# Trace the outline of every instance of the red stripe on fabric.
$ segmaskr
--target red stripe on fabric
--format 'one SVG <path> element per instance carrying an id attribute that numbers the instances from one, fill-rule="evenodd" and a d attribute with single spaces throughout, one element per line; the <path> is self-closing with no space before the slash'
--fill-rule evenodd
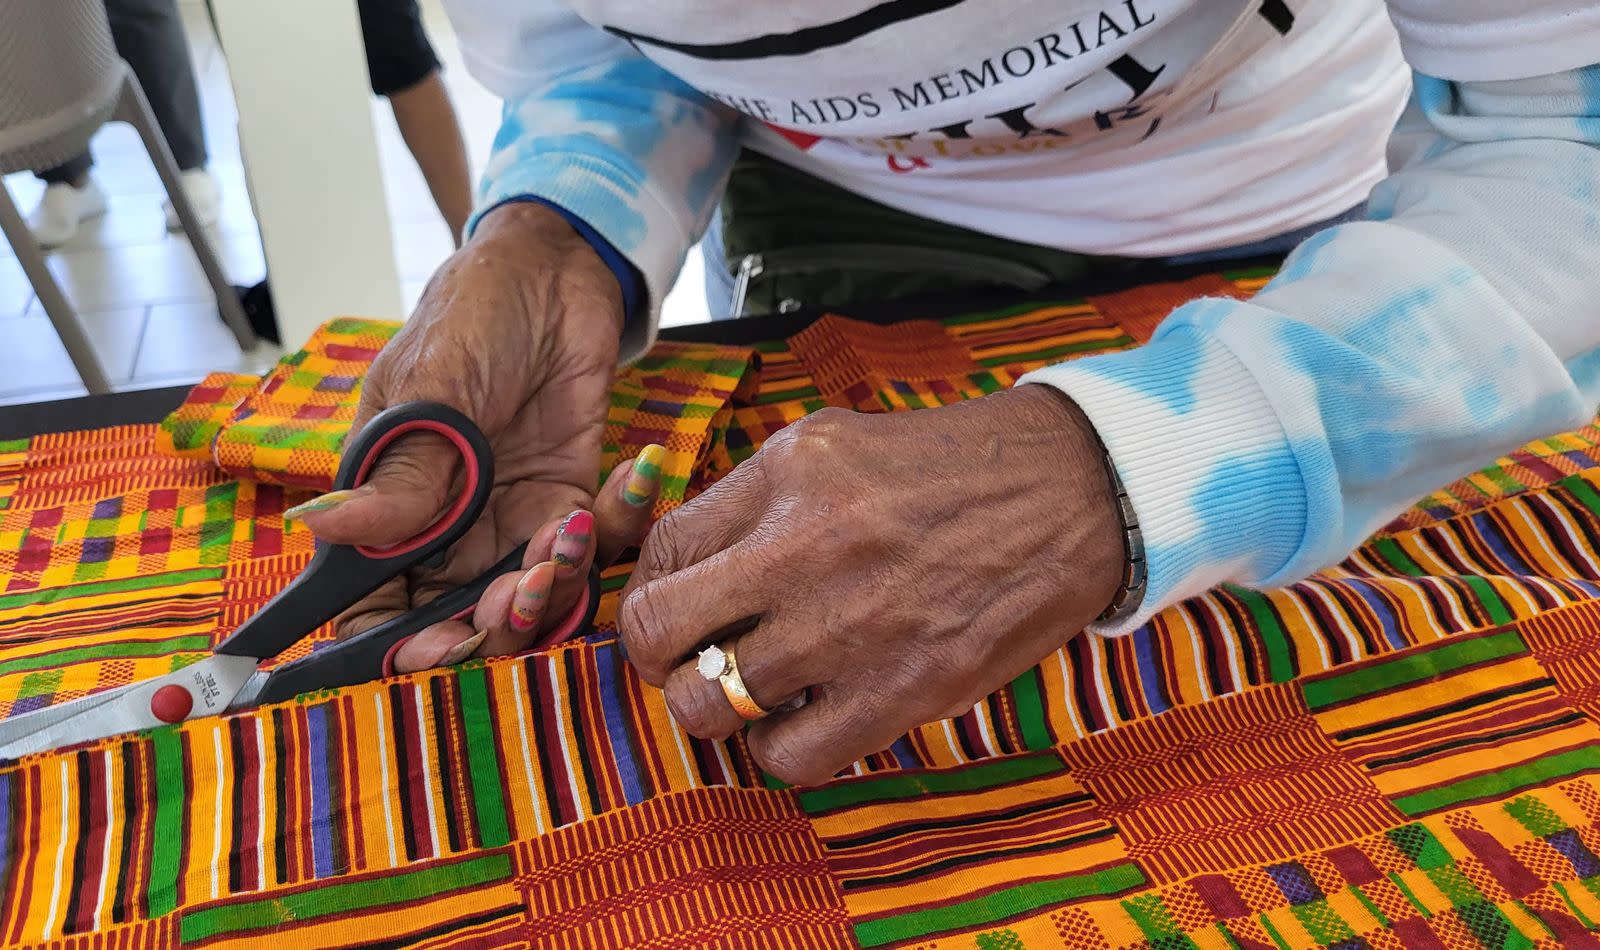
<path id="1" fill-rule="evenodd" d="M 556 675 L 553 658 L 548 654 L 535 658 L 530 665 L 531 678 L 538 717 L 538 726 L 541 738 L 549 752 L 551 788 L 554 800 L 552 811 L 557 827 L 577 820 L 577 806 L 572 793 L 573 778 L 566 748 L 562 742 L 557 717 L 560 713 L 556 706 L 549 678 Z"/>
<path id="2" fill-rule="evenodd" d="M 82 878 L 79 906 L 76 916 L 77 929 L 84 932 L 92 931 L 95 927 L 95 912 L 107 872 L 104 850 L 109 829 L 105 821 L 107 768 L 105 764 L 107 752 L 97 751 L 88 755 L 89 827 L 78 832 L 87 836 L 84 866 L 81 870 Z"/>
<path id="3" fill-rule="evenodd" d="M 19 911 L 8 939 L 10 944 L 21 944 L 23 937 L 23 926 L 28 916 L 25 912 L 31 903 L 33 879 L 42 848 L 24 848 L 25 859 L 16 876 L 18 882 L 16 907 Z M 23 815 L 41 815 L 43 802 L 41 768 L 36 765 L 26 770 L 26 782 L 18 781 L 19 802 L 17 813 Z M 37 828 L 29 835 L 27 827 L 12 829 L 20 842 L 36 840 L 38 833 Z"/>
<path id="4" fill-rule="evenodd" d="M 425 759 L 419 726 L 420 690 L 414 685 L 409 684 L 401 688 L 401 704 L 407 727 L 405 735 L 410 775 L 405 777 L 408 797 L 412 806 L 415 840 L 415 853 L 421 858 L 432 858 L 440 856 L 433 848 L 433 836 L 425 825 L 432 810 L 428 797 L 426 784 L 422 780 L 424 772 L 431 766 Z"/>
<path id="5" fill-rule="evenodd" d="M 262 852 L 265 848 L 261 833 L 263 818 L 260 807 L 265 797 L 263 782 L 263 765 L 259 752 L 263 735 L 261 722 L 254 717 L 245 716 L 237 718 L 241 731 L 241 747 L 243 751 L 240 780 L 245 790 L 241 798 L 243 806 L 235 821 L 238 827 L 237 839 L 242 845 L 240 875 L 241 891 L 250 892 L 262 889 L 265 885 L 260 872 L 264 864 Z"/>
<path id="6" fill-rule="evenodd" d="M 360 773 L 363 739 L 357 732 L 353 698 L 347 694 L 340 697 L 339 702 L 342 714 L 339 718 L 341 726 L 340 735 L 341 743 L 348 753 L 345 758 L 346 806 L 349 813 L 349 825 L 352 830 L 365 827 L 362 805 L 362 796 L 356 793 L 360 788 Z M 364 835 L 354 831 L 351 835 L 352 868 L 356 870 L 367 870 Z M 388 789 L 380 789 L 384 794 Z"/>

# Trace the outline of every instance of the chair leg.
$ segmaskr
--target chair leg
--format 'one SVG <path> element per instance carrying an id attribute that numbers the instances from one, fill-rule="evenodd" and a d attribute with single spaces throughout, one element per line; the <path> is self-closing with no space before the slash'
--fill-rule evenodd
<path id="1" fill-rule="evenodd" d="M 242 351 L 249 352 L 256 347 L 258 340 L 219 261 L 206 230 L 197 217 L 182 187 L 179 170 L 168 146 L 156 123 L 137 79 L 128 71 L 113 119 L 129 123 L 137 130 L 215 295 L 222 318 L 233 334 Z"/>
<path id="2" fill-rule="evenodd" d="M 66 299 L 46 265 L 44 257 L 11 198 L 8 190 L 0 181 L 0 232 L 4 233 L 86 388 L 92 394 L 105 394 L 111 392 L 111 385 L 75 309 Z"/>

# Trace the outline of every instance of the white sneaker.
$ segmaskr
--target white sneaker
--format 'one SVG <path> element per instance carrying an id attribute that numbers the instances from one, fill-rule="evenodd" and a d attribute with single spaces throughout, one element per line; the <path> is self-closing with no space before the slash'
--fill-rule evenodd
<path id="1" fill-rule="evenodd" d="M 39 203 L 28 217 L 28 227 L 41 247 L 48 249 L 57 247 L 68 242 L 75 236 L 83 222 L 105 214 L 107 210 L 107 197 L 94 179 L 90 178 L 87 185 L 80 189 L 68 183 L 52 183 L 46 189 Z"/>
<path id="2" fill-rule="evenodd" d="M 203 226 L 209 227 L 215 224 L 219 218 L 221 197 L 219 185 L 208 169 L 202 167 L 181 172 L 180 181 L 183 191 Z M 182 225 L 172 204 L 170 200 L 164 203 L 167 229 L 173 232 L 182 231 Z"/>

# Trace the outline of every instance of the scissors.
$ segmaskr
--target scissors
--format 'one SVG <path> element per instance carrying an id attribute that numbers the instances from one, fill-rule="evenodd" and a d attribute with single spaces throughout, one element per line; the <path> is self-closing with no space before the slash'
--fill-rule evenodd
<path id="1" fill-rule="evenodd" d="M 213 649 L 212 655 L 172 673 L 0 721 L 0 760 L 288 699 L 305 692 L 357 684 L 393 674 L 392 657 L 404 640 L 434 623 L 469 615 L 493 580 L 521 568 L 527 544 L 523 543 L 475 580 L 373 628 L 269 671 L 257 668 L 263 660 L 277 656 L 380 587 L 413 567 L 439 559 L 479 518 L 494 486 L 492 450 L 482 432 L 460 412 L 436 403 L 414 402 L 393 407 L 375 416 L 347 448 L 333 488 L 350 490 L 363 484 L 386 448 L 403 435 L 427 431 L 444 437 L 460 451 L 465 466 L 464 486 L 449 509 L 421 535 L 389 547 L 323 545 L 299 577 Z M 562 625 L 541 639 L 542 647 L 591 631 L 599 599 L 599 573 L 592 569 L 582 599 Z"/>

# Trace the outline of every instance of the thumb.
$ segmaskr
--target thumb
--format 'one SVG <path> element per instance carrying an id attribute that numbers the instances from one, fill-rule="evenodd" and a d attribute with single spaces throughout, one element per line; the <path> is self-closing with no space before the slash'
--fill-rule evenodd
<path id="1" fill-rule="evenodd" d="M 430 432 L 407 435 L 387 448 L 361 487 L 327 493 L 286 511 L 284 517 L 302 520 L 320 539 L 335 544 L 377 546 L 397 544 L 419 535 L 439 518 L 451 499 L 454 480 L 461 463 L 458 450 L 447 440 Z"/>

